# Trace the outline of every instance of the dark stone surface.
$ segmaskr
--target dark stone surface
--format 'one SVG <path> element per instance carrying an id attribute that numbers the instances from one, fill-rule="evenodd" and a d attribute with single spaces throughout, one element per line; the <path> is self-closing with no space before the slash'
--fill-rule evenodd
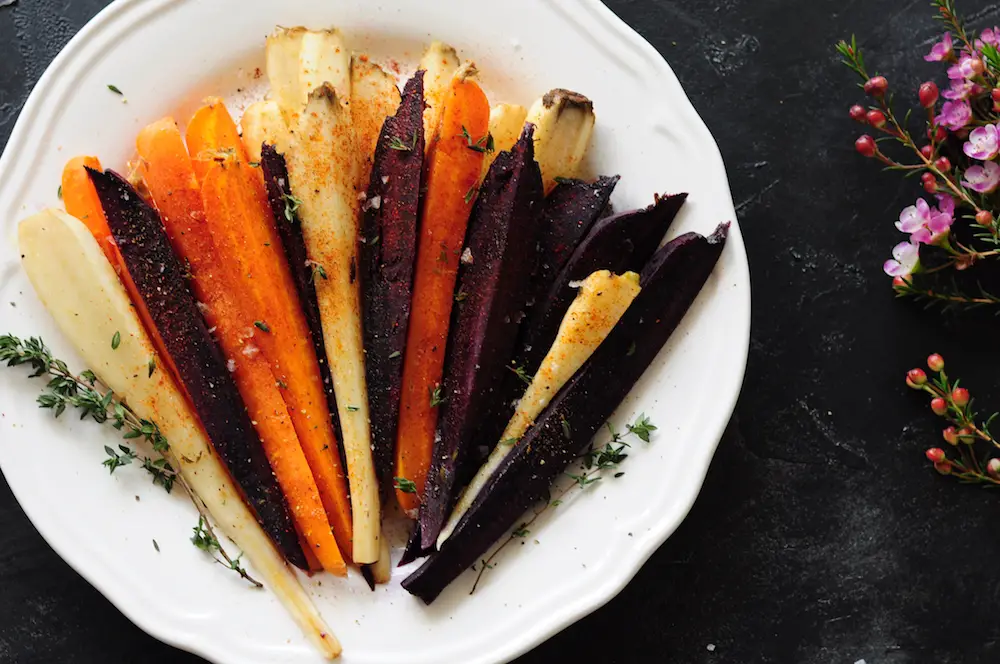
<path id="1" fill-rule="evenodd" d="M 939 316 L 893 299 L 880 266 L 899 237 L 891 222 L 919 193 L 915 184 L 878 171 L 855 154 L 851 145 L 857 129 L 846 117 L 846 108 L 861 97 L 831 49 L 835 40 L 857 30 L 872 65 L 888 74 L 906 100 L 915 99 L 916 84 L 939 70 L 919 59 L 937 32 L 925 2 L 810 0 L 711 0 L 681 3 L 658 0 L 610 0 L 609 5 L 665 54 L 722 147 L 749 252 L 754 286 L 753 338 L 745 387 L 737 411 L 690 517 L 617 599 L 520 660 L 526 664 L 555 661 L 720 663 L 779 662 L 810 664 L 1000 662 L 1000 627 L 993 615 L 1000 589 L 994 577 L 997 542 L 990 525 L 997 512 L 994 496 L 941 479 L 928 468 L 921 451 L 939 440 L 938 422 L 902 383 L 902 373 L 932 351 L 941 351 L 985 404 L 1000 393 L 994 387 L 998 353 L 989 342 L 997 327 L 987 318 Z M 199 660 L 158 643 L 133 626 L 45 545 L 4 486 L 0 490 L 0 662 L 131 662 L 193 662 Z M 101 0 L 22 0 L 0 11 L 0 138 L 5 140 L 28 91 L 67 39 L 105 3 Z M 1000 21 L 1000 8 L 983 0 L 960 2 L 979 28 Z"/>

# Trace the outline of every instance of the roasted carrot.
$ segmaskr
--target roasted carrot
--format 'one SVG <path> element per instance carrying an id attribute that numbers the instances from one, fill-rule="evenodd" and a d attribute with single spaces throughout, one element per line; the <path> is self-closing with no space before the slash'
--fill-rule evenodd
<path id="1" fill-rule="evenodd" d="M 293 280 L 281 248 L 257 173 L 244 162 L 223 160 L 210 165 L 202 185 L 206 221 L 222 260 L 237 266 L 240 281 L 233 287 L 245 292 L 253 302 L 254 321 L 246 330 L 251 335 L 253 347 L 261 350 L 270 362 L 303 450 L 311 468 L 336 539 L 345 558 L 352 558 L 352 518 L 344 472 L 330 418 L 319 366 Z"/>
<path id="2" fill-rule="evenodd" d="M 203 306 L 204 315 L 229 362 L 229 367 L 287 501 L 305 549 L 330 573 L 346 575 L 346 565 L 331 531 L 317 485 L 302 449 L 271 366 L 263 354 L 255 352 L 245 333 L 253 324 L 253 302 L 242 287 L 237 265 L 222 260 L 206 223 L 201 193 L 184 141 L 172 118 L 165 118 L 142 129 L 137 139 L 141 176 L 158 210 L 175 251 L 190 267 L 194 293 Z"/>
<path id="3" fill-rule="evenodd" d="M 400 414 L 397 439 L 395 477 L 415 483 L 416 493 L 396 489 L 397 498 L 404 511 L 414 517 L 419 506 L 433 449 L 440 402 L 444 360 L 457 272 L 467 225 L 481 170 L 490 111 L 486 96 L 472 77 L 476 70 L 466 66 L 454 75 L 446 98 L 437 141 L 428 154 L 427 189 L 423 206 L 414 282 L 411 315 L 404 360 Z M 401 482 L 408 490 L 409 482 Z"/>
<path id="4" fill-rule="evenodd" d="M 245 163 L 249 162 L 247 151 L 240 138 L 238 130 L 221 99 L 213 97 L 205 100 L 205 105 L 198 109 L 188 124 L 186 134 L 187 148 L 193 163 L 195 173 L 199 183 L 203 181 L 210 166 L 223 160 L 232 159 Z"/>
<path id="5" fill-rule="evenodd" d="M 98 195 L 86 169 L 103 170 L 99 159 L 91 156 L 74 157 L 65 165 L 61 180 L 61 192 L 67 212 L 82 221 L 96 240 L 121 281 L 147 333 L 151 339 L 162 363 L 189 400 L 189 396 L 180 380 L 176 365 L 166 349 L 163 339 L 156 327 L 145 303 L 126 268 L 121 254 L 114 240 Z"/>

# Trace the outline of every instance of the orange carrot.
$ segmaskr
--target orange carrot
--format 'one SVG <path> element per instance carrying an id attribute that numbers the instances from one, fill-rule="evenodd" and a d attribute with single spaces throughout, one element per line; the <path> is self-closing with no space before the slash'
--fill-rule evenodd
<path id="1" fill-rule="evenodd" d="M 487 135 L 490 111 L 487 98 L 477 83 L 460 72 L 452 80 L 442 116 L 438 139 L 428 154 L 427 188 L 420 226 L 411 311 L 404 362 L 395 474 L 416 484 L 416 493 L 395 491 L 401 508 L 414 517 L 422 495 L 433 448 L 439 408 L 432 404 L 432 396 L 440 388 L 457 272 L 468 220 L 481 171 L 483 152 L 469 147 Z"/>
<path id="2" fill-rule="evenodd" d="M 199 108 L 189 123 L 186 134 L 187 146 L 199 184 L 203 181 L 210 165 L 226 159 L 233 158 L 245 164 L 249 161 L 246 149 L 239 136 L 238 130 L 221 99 L 213 97 L 205 100 L 205 105 Z"/>
<path id="3" fill-rule="evenodd" d="M 253 304 L 254 320 L 248 331 L 253 333 L 252 343 L 260 347 L 283 388 L 281 393 L 318 487 L 336 539 L 345 558 L 351 558 L 352 515 L 347 487 L 315 350 L 264 192 L 257 170 L 237 158 L 209 162 L 202 186 L 202 194 L 207 223 L 221 260 L 237 267 L 240 280 L 232 287 L 246 294 Z M 222 104 L 213 104 L 210 111 L 200 110 L 198 114 L 211 115 L 213 121 L 190 125 L 188 129 L 188 146 L 209 146 L 212 150 L 226 154 L 238 154 L 239 139 L 232 120 Z M 214 143 L 220 136 L 237 143 Z M 213 131 L 211 135 L 198 135 L 202 128 Z"/>
<path id="4" fill-rule="evenodd" d="M 335 540 L 314 477 L 302 449 L 274 374 L 267 358 L 247 342 L 247 332 L 253 324 L 249 298 L 244 298 L 238 266 L 221 260 L 206 222 L 200 187 L 182 137 L 172 118 L 165 118 L 142 129 L 137 139 L 141 176 L 160 214 L 175 251 L 190 264 L 193 290 L 204 307 L 204 314 L 229 362 L 235 381 L 259 435 L 276 477 L 288 502 L 298 533 L 307 546 L 302 547 L 328 571 L 341 576 L 346 575 L 346 564 Z"/>
<path id="5" fill-rule="evenodd" d="M 103 170 L 99 159 L 91 156 L 74 157 L 65 165 L 61 180 L 61 192 L 67 212 L 83 222 L 96 240 L 110 263 L 115 270 L 159 356 L 158 360 L 165 365 L 164 369 L 172 376 L 186 397 L 190 399 L 171 356 L 167 351 L 161 335 L 155 325 L 144 301 L 126 268 L 120 252 L 114 240 L 96 190 L 85 169 Z"/>

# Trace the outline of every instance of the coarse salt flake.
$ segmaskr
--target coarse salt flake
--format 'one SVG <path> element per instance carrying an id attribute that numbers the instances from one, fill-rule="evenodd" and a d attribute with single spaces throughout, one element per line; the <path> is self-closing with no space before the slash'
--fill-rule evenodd
<path id="1" fill-rule="evenodd" d="M 474 258 L 470 248 L 466 247 L 463 251 L 460 258 L 461 263 L 468 265 L 472 265 L 474 262 Z"/>

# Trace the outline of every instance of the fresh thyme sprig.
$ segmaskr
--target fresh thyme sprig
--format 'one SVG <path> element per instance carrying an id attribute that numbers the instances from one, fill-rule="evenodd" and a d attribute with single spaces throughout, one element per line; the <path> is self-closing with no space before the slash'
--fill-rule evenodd
<path id="1" fill-rule="evenodd" d="M 284 215 L 287 221 L 291 223 L 295 222 L 298 209 L 302 204 L 302 200 L 291 193 L 283 193 L 282 195 L 284 202 Z"/>
<path id="2" fill-rule="evenodd" d="M 573 490 L 578 488 L 583 489 L 599 482 L 606 472 L 615 471 L 613 477 L 618 478 L 625 474 L 617 468 L 630 456 L 626 452 L 631 446 L 625 440 L 626 436 L 633 435 L 645 442 L 650 442 L 650 433 L 658 429 L 645 414 L 640 414 L 632 424 L 627 425 L 628 433 L 619 433 L 609 421 L 606 425 L 611 438 L 602 445 L 594 445 L 581 456 L 581 472 L 577 474 L 568 472 L 565 474 L 574 481 L 561 490 L 554 499 L 548 501 L 527 521 L 520 523 L 502 543 L 496 547 L 490 555 L 482 561 L 470 593 L 474 593 L 486 571 L 494 567 L 496 558 L 513 540 L 523 540 L 530 532 L 530 528 L 547 509 L 557 507 L 563 503 L 563 499 Z"/>
<path id="3" fill-rule="evenodd" d="M 241 554 L 234 559 L 220 546 L 209 521 L 207 511 L 190 486 L 168 461 L 169 443 L 155 422 L 140 417 L 110 389 L 103 385 L 92 371 L 86 370 L 78 375 L 72 373 L 65 362 L 54 357 L 40 337 L 30 337 L 25 340 L 10 334 L 0 336 L 0 362 L 11 367 L 25 365 L 34 369 L 29 377 L 48 377 L 48 382 L 36 401 L 42 409 L 52 410 L 54 417 L 59 417 L 69 408 L 79 410 L 81 420 L 89 418 L 100 424 L 107 423 L 121 432 L 124 440 L 142 439 L 150 445 L 156 457 L 141 456 L 125 443 L 119 443 L 117 449 L 108 445 L 104 446 L 107 457 L 102 463 L 112 474 L 118 469 L 138 461 L 151 477 L 153 482 L 170 493 L 175 484 L 180 486 L 199 512 L 199 524 L 195 532 L 203 534 L 199 541 L 191 540 L 195 545 L 212 553 L 216 562 L 236 572 L 244 579 L 256 587 L 264 587 L 239 564 Z M 207 548 L 202 544 L 215 543 Z"/>

